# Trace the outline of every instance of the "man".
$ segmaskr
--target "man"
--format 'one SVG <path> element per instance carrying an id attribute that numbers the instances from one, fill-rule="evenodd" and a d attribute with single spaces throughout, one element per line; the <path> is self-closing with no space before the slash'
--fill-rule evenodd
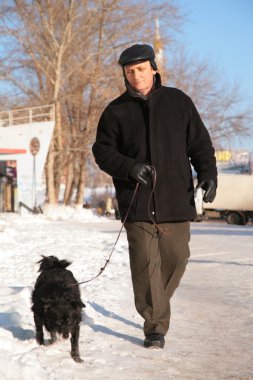
<path id="1" fill-rule="evenodd" d="M 195 219 L 196 215 L 194 199 L 194 189 L 191 171 L 191 163 L 197 173 L 198 187 L 205 189 L 204 202 L 212 202 L 215 198 L 217 182 L 216 162 L 210 137 L 191 99 L 179 89 L 162 86 L 160 76 L 157 70 L 153 48 L 148 45 L 133 45 L 121 53 L 119 63 L 122 67 L 127 91 L 110 103 L 103 112 L 99 121 L 96 140 L 93 146 L 93 153 L 99 167 L 113 177 L 121 219 L 125 224 L 129 246 L 130 264 L 136 309 L 144 320 L 145 347 L 164 348 L 165 336 L 169 328 L 170 316 L 170 300 L 182 277 L 189 257 L 190 221 Z"/>

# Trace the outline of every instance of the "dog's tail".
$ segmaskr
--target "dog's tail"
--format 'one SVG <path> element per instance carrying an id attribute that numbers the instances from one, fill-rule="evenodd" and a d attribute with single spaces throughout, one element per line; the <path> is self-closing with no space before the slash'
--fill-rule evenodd
<path id="1" fill-rule="evenodd" d="M 39 262 L 38 260 L 38 264 L 40 264 L 39 271 L 40 272 L 44 270 L 55 269 L 64 269 L 70 265 L 71 265 L 71 262 L 66 260 L 60 260 L 55 256 L 42 256 L 42 258 Z"/>

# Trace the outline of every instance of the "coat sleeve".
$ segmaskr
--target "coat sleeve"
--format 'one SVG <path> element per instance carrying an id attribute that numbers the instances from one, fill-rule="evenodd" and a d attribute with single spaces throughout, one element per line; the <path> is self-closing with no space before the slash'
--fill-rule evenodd
<path id="1" fill-rule="evenodd" d="M 187 152 L 193 166 L 197 174 L 198 181 L 206 180 L 210 179 L 214 180 L 217 186 L 217 171 L 215 153 L 208 130 L 205 127 L 195 106 L 190 98 L 188 98 L 190 103 L 190 115 L 188 124 L 187 135 Z"/>
<path id="2" fill-rule="evenodd" d="M 135 159 L 126 156 L 120 153 L 120 132 L 119 123 L 114 116 L 110 109 L 109 105 L 102 114 L 99 121 L 97 131 L 96 138 L 95 142 L 92 147 L 92 151 L 96 162 L 99 168 L 114 178 L 124 180 L 128 180 L 128 174 L 130 169 L 136 161 Z"/>

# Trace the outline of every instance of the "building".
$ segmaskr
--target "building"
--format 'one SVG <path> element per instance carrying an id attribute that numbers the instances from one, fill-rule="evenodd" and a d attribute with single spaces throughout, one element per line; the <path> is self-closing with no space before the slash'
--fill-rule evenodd
<path id="1" fill-rule="evenodd" d="M 42 183 L 42 178 L 45 164 L 55 124 L 54 117 L 54 105 L 47 105 L 45 106 L 13 110 L 0 112 L 0 212 L 4 212 L 8 211 L 13 212 L 18 211 L 19 207 L 22 206 L 35 212 L 39 206 L 37 203 L 37 189 Z"/>
<path id="2" fill-rule="evenodd" d="M 218 171 L 219 173 L 242 174 L 253 174 L 253 153 L 247 150 L 241 149 L 229 149 L 225 150 L 216 151 L 215 153 Z"/>

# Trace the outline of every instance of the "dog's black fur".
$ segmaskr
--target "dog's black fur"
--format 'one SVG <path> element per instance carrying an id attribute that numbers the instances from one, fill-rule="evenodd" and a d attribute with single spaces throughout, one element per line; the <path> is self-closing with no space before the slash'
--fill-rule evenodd
<path id="1" fill-rule="evenodd" d="M 54 343 L 57 338 L 57 334 L 61 334 L 64 338 L 68 338 L 71 333 L 71 357 L 77 362 L 82 362 L 79 352 L 79 336 L 82 308 L 85 307 L 81 299 L 80 292 L 77 281 L 74 277 L 71 271 L 66 269 L 72 262 L 65 260 L 60 260 L 54 256 L 43 257 L 38 263 L 40 265 L 39 272 L 41 272 L 36 281 L 34 290 L 32 294 L 32 310 L 34 315 L 34 319 L 36 331 L 36 339 L 39 345 L 44 344 L 43 325 L 51 336 L 51 342 Z"/>

